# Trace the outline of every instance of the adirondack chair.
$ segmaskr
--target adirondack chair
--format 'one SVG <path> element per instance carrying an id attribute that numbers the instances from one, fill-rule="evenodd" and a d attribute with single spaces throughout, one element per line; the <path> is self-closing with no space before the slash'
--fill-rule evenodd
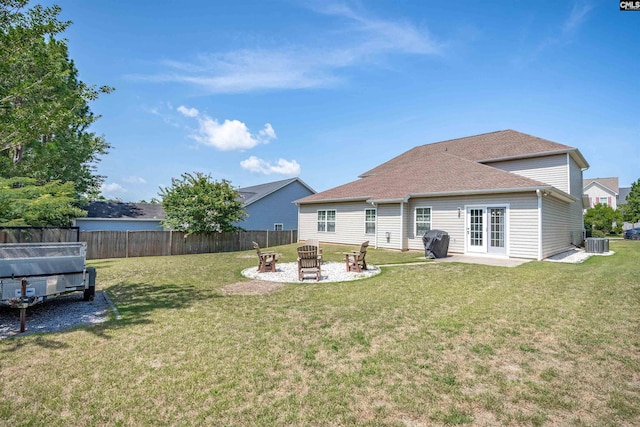
<path id="1" fill-rule="evenodd" d="M 317 246 L 317 251 L 321 262 L 323 261 L 322 258 L 322 248 L 320 248 L 319 240 L 315 239 L 307 239 L 305 243 L 307 245 Z"/>
<path id="2" fill-rule="evenodd" d="M 258 243 L 252 241 L 253 246 L 256 251 L 259 258 L 258 272 L 276 272 L 276 264 L 279 258 L 280 254 L 273 252 L 265 252 L 261 251 Z"/>
<path id="3" fill-rule="evenodd" d="M 365 258 L 367 249 L 370 241 L 365 241 L 361 246 L 359 251 L 353 251 L 344 253 L 345 257 L 346 268 L 348 272 L 354 271 L 355 272 L 360 272 L 367 269 Z"/>
<path id="4" fill-rule="evenodd" d="M 313 275 L 318 282 L 321 278 L 321 258 L 318 254 L 317 246 L 309 245 L 304 245 L 297 248 L 298 258 L 297 257 L 299 281 L 303 281 L 306 275 Z"/>

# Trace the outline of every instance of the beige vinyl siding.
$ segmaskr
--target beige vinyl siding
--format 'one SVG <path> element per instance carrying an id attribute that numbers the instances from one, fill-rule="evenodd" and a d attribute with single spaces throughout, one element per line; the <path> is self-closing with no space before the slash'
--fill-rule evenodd
<path id="1" fill-rule="evenodd" d="M 400 234 L 401 227 L 400 208 L 400 204 L 382 204 L 377 206 L 377 247 L 384 248 L 401 249 L 402 236 Z M 370 238 L 370 244 L 373 245 L 374 243 L 372 235 L 366 235 Z M 390 234 L 389 242 L 387 242 L 386 235 L 388 231 Z"/>
<path id="2" fill-rule="evenodd" d="M 564 251 L 571 248 L 571 219 L 569 215 L 570 205 L 563 201 L 550 197 L 542 197 L 542 236 L 543 240 L 542 257 L 545 258 Z"/>
<path id="3" fill-rule="evenodd" d="M 350 244 L 355 244 L 359 245 L 364 241 L 369 239 L 373 245 L 373 240 L 372 235 L 365 234 L 365 209 L 373 208 L 373 205 L 363 202 L 349 202 L 344 203 L 305 204 L 299 206 L 299 240 L 314 239 L 324 242 Z M 336 210 L 335 232 L 317 232 L 317 214 L 318 210 Z"/>
<path id="4" fill-rule="evenodd" d="M 565 192 L 569 193 L 569 172 L 567 162 L 567 154 L 559 154 L 550 156 L 486 163 L 486 165 L 510 172 L 551 185 Z"/>
<path id="5" fill-rule="evenodd" d="M 465 249 L 466 229 L 465 218 L 467 206 L 503 205 L 507 206 L 507 243 L 508 255 L 512 257 L 537 258 L 538 252 L 538 226 L 537 197 L 534 191 L 529 193 L 487 196 L 476 196 L 412 199 L 406 204 L 405 213 L 407 220 L 408 249 L 423 250 L 422 236 L 415 236 L 415 206 L 430 206 L 432 210 L 432 229 L 444 230 L 450 235 L 449 252 L 464 253 Z M 458 218 L 458 206 L 462 210 Z"/>

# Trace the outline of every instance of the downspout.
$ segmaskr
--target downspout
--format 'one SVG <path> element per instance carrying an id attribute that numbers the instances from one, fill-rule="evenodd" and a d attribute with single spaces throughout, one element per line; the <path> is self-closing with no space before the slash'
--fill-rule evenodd
<path id="1" fill-rule="evenodd" d="M 542 260 L 542 197 L 543 195 L 541 190 L 537 188 L 536 193 L 538 200 L 538 256 L 537 260 L 540 261 Z"/>
<path id="2" fill-rule="evenodd" d="M 378 247 L 377 242 L 378 244 L 378 216 L 377 207 L 374 201 L 373 201 L 371 202 L 370 202 L 375 209 L 376 209 L 375 214 L 376 212 L 375 219 L 375 224 L 374 243 L 374 248 L 377 249 Z"/>
<path id="3" fill-rule="evenodd" d="M 402 200 L 400 203 L 400 250 L 403 251 L 404 249 L 404 203 Z"/>

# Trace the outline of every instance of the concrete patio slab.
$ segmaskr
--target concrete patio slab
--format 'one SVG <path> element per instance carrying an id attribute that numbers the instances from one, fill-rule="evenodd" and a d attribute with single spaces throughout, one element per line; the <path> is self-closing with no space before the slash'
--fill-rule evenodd
<path id="1" fill-rule="evenodd" d="M 475 256 L 459 254 L 450 254 L 445 258 L 434 259 L 433 262 L 455 262 L 485 265 L 503 267 L 516 267 L 530 261 L 526 259 L 520 259 L 496 257 L 480 256 Z"/>

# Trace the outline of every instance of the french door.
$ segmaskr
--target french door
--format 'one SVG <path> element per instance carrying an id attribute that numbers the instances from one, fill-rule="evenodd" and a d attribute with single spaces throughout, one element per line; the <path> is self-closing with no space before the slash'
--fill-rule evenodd
<path id="1" fill-rule="evenodd" d="M 506 206 L 478 206 L 476 207 L 468 207 L 466 211 L 467 222 L 466 235 L 466 242 L 467 252 L 476 253 L 506 254 Z"/>

